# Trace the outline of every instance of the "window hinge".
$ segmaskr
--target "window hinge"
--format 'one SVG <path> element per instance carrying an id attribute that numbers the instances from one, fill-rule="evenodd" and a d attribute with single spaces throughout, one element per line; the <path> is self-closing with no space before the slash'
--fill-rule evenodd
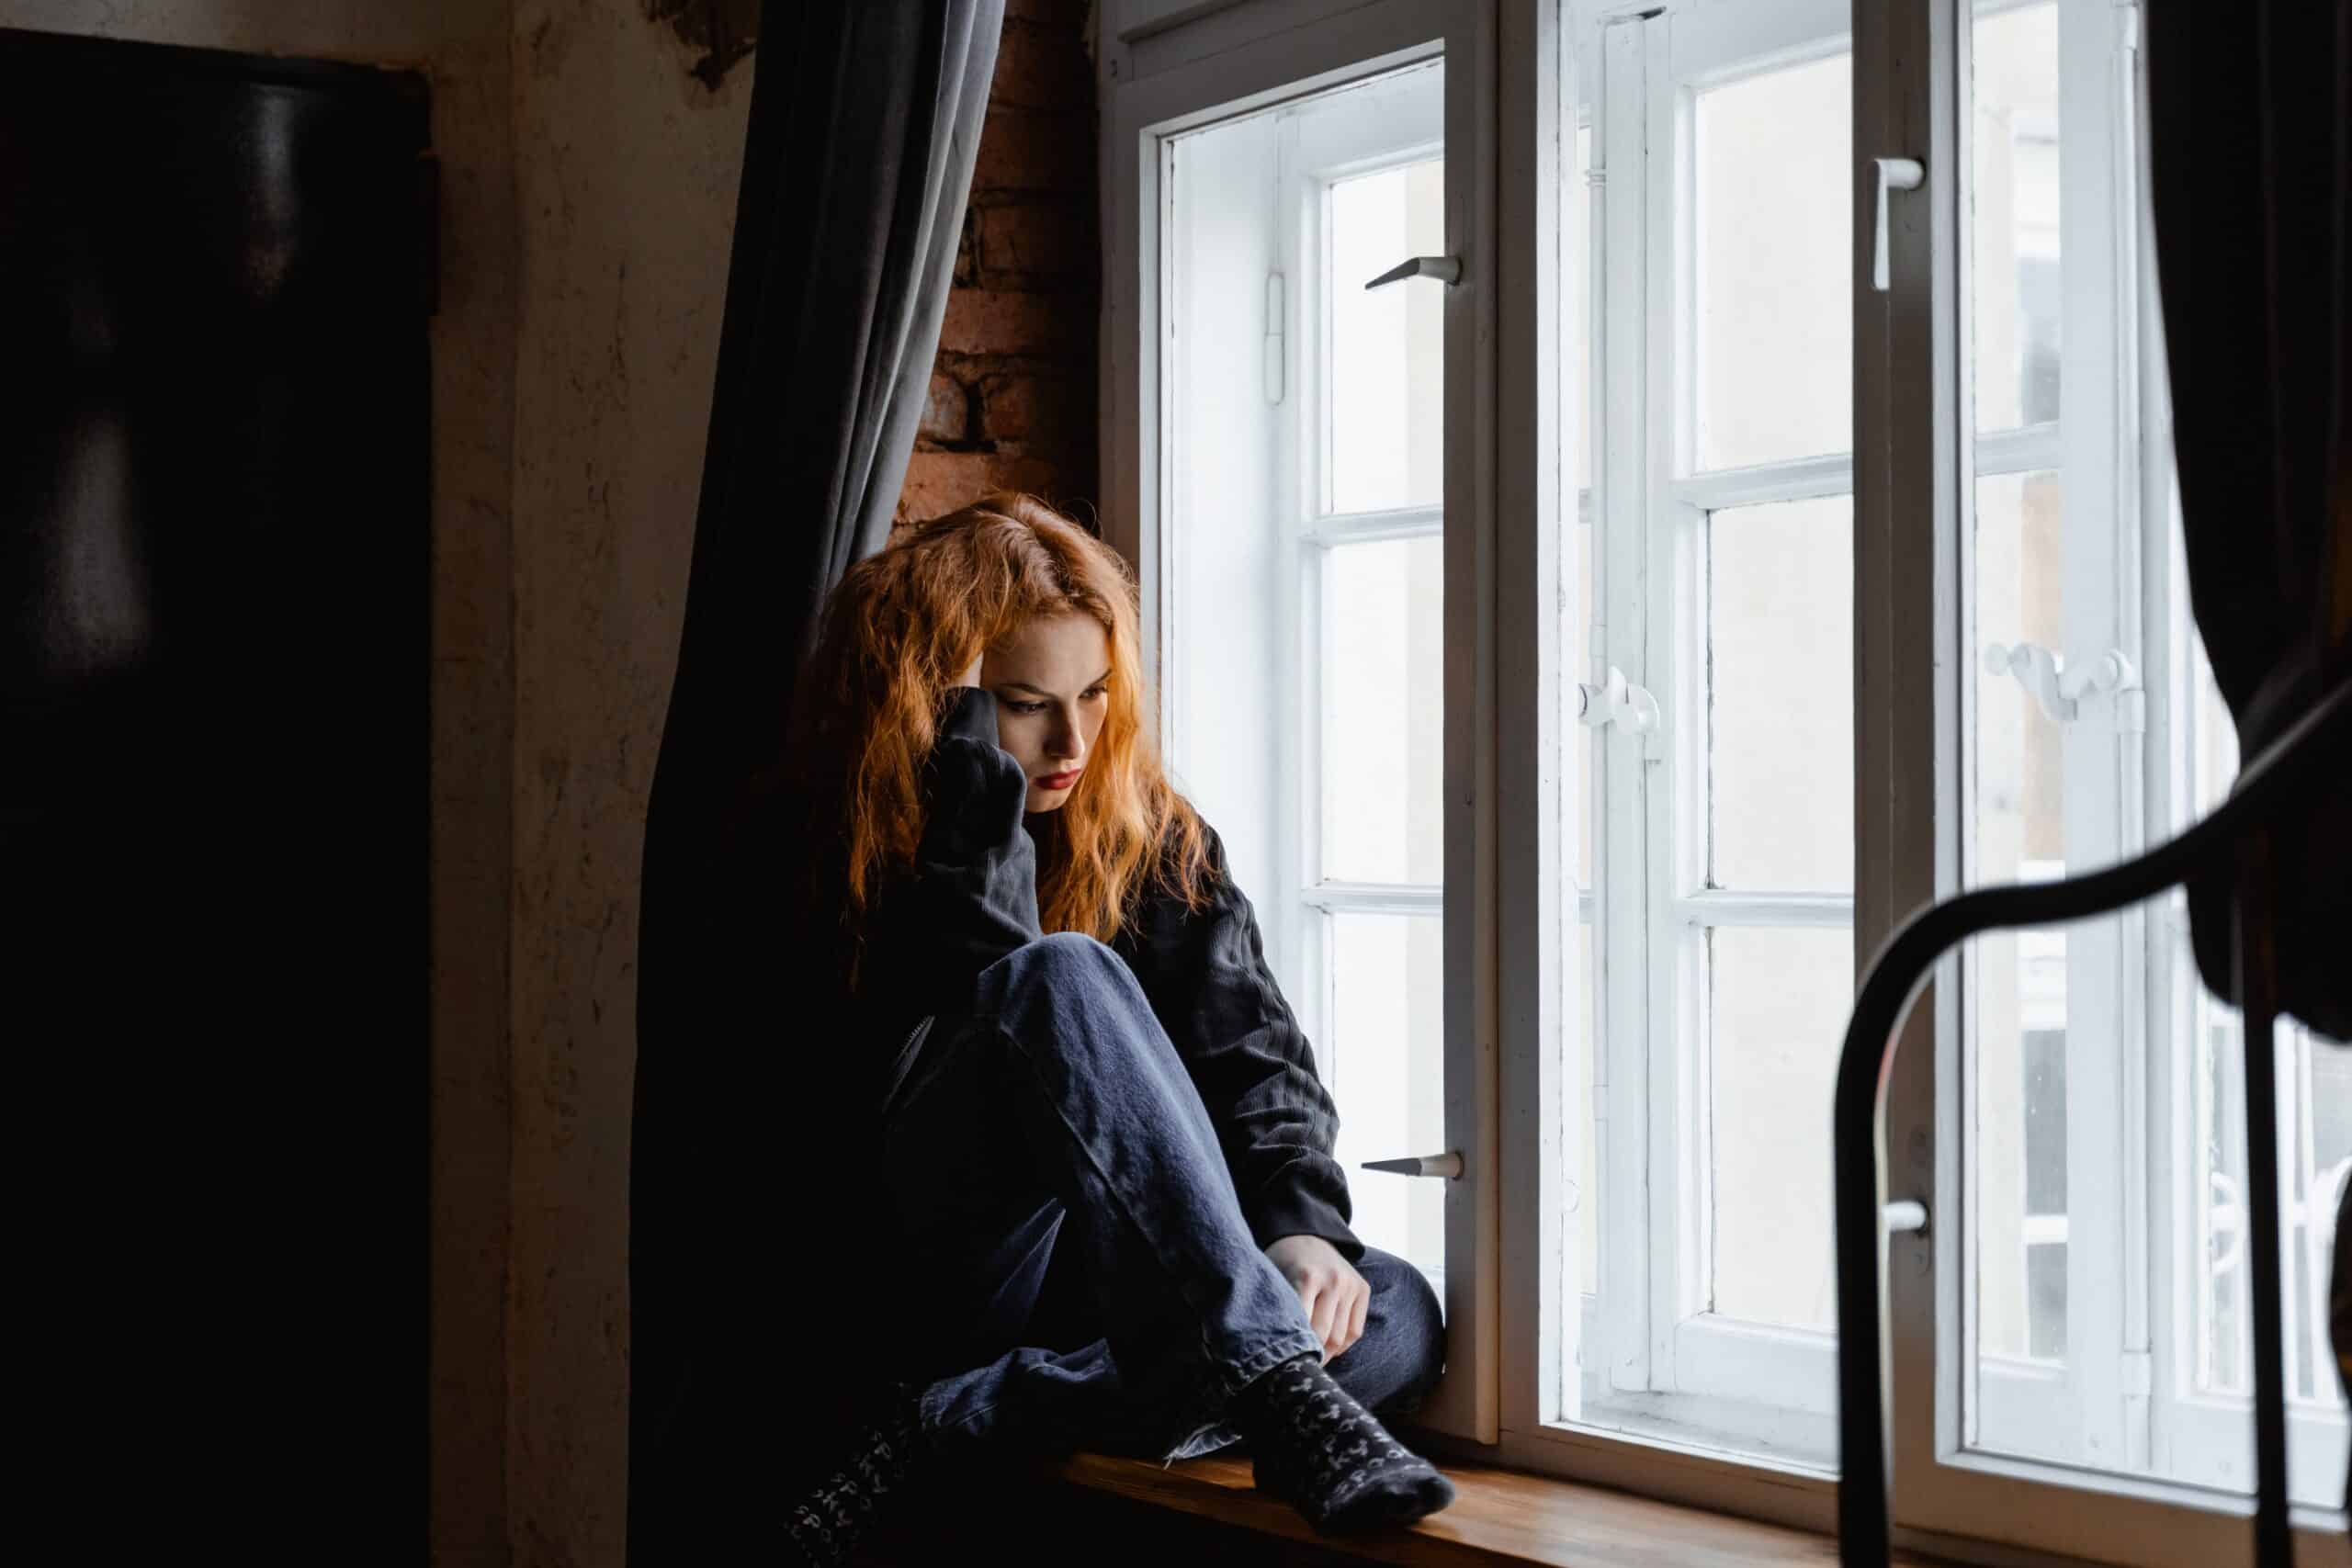
<path id="1" fill-rule="evenodd" d="M 2146 729 L 2146 694 L 2143 689 L 2134 687 L 2116 694 L 2116 723 L 2120 732 L 2131 734 L 2144 734 Z"/>

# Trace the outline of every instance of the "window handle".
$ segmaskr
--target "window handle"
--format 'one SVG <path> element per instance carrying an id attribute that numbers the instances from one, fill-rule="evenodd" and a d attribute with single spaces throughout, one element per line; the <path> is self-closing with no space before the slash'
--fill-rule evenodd
<path id="1" fill-rule="evenodd" d="M 2012 645 L 1990 644 L 1983 660 L 1986 672 L 1996 676 L 2012 674 L 2052 722 L 2068 723 L 2078 717 L 2080 698 L 2089 694 L 2132 694 L 2141 689 L 2135 665 L 2121 650 L 2111 649 L 2094 660 L 2063 662 L 2051 649 L 2030 641 Z"/>
<path id="2" fill-rule="evenodd" d="M 1457 1179 L 1463 1174 L 1464 1161 L 1459 1151 L 1449 1151 L 1442 1154 L 1363 1162 L 1362 1168 L 1413 1176 Z"/>
<path id="3" fill-rule="evenodd" d="M 1612 664 L 1608 670 L 1606 683 L 1600 686 L 1578 682 L 1579 700 L 1578 721 L 1587 728 L 1597 728 L 1613 723 L 1634 733 L 1657 730 L 1660 721 L 1660 707 L 1655 696 L 1644 687 L 1629 683 L 1620 669 Z"/>
<path id="4" fill-rule="evenodd" d="M 1883 293 L 1890 288 L 1889 234 L 1889 189 L 1918 189 L 1924 180 L 1924 165 L 1912 158 L 1875 158 L 1876 178 L 1873 288 Z"/>
<path id="5" fill-rule="evenodd" d="M 1417 256 L 1408 259 L 1370 281 L 1364 286 L 1367 290 L 1416 276 L 1434 277 L 1452 287 L 1460 283 L 1462 273 L 1459 258 L 1452 256 Z"/>

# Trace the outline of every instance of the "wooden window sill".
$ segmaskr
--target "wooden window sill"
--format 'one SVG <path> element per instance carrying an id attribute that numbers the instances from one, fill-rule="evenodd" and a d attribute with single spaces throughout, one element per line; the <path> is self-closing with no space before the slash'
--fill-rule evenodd
<path id="1" fill-rule="evenodd" d="M 990 1487 L 978 1503 L 928 1509 L 924 1523 L 897 1525 L 875 1538 L 854 1561 L 864 1568 L 942 1562 L 979 1552 L 1037 1562 L 1095 1562 L 1140 1568 L 1162 1562 L 1215 1563 L 1216 1568 L 1366 1562 L 1451 1568 L 1538 1564 L 1552 1568 L 1717 1568 L 1757 1564 L 1835 1565 L 1838 1552 L 1830 1538 L 1557 1479 L 1481 1466 L 1442 1463 L 1458 1491 L 1453 1505 L 1413 1526 L 1344 1539 L 1318 1536 L 1292 1507 L 1256 1492 L 1249 1460 L 1213 1456 L 1171 1466 L 1081 1452 L 1065 1460 L 1037 1462 Z M 1917 1568 L 1934 1560 L 1899 1553 L 1894 1562 Z"/>

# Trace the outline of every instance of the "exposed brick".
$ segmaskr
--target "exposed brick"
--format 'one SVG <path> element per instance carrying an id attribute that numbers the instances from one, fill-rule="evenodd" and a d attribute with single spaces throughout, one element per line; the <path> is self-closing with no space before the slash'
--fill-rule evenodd
<path id="1" fill-rule="evenodd" d="M 978 248 L 981 271 L 992 281 L 1014 277 L 1054 279 L 1092 278 L 1097 271 L 1097 239 L 1091 211 L 1083 204 L 1073 202 L 1042 202 L 991 207 L 978 211 Z"/>
<path id="2" fill-rule="evenodd" d="M 1066 29 L 1073 39 L 1082 39 L 1089 0 L 1007 0 L 1005 14 L 1007 19 L 1033 22 L 1046 27 Z"/>
<path id="3" fill-rule="evenodd" d="M 980 425 L 982 437 L 997 441 L 1040 441 L 1081 447 L 1093 432 L 1094 419 L 1091 393 L 1066 378 L 1010 375 L 988 378 L 979 387 Z"/>
<path id="4" fill-rule="evenodd" d="M 1083 355 L 1091 323 L 1091 310 L 1083 302 L 1053 294 L 973 288 L 951 290 L 943 322 L 940 344 L 943 351 L 977 355 L 1020 355 L 1074 358 Z"/>
<path id="5" fill-rule="evenodd" d="M 1001 31 L 989 98 L 989 104 L 1060 110 L 1091 107 L 1093 100 L 1092 67 L 1078 32 L 1009 18 Z"/>
<path id="6" fill-rule="evenodd" d="M 973 189 L 976 194 L 1007 191 L 1057 191 L 1075 194 L 1091 191 L 1093 176 L 1093 116 L 1091 105 L 1076 112 L 990 107 L 976 153 Z"/>
<path id="7" fill-rule="evenodd" d="M 968 439 L 971 423 L 971 398 L 967 387 L 948 375 L 933 373 L 918 431 L 918 440 L 935 443 L 960 443 Z"/>
<path id="8" fill-rule="evenodd" d="M 897 513 L 903 518 L 922 519 L 948 513 L 995 489 L 1017 490 L 1052 496 L 1063 481 L 1061 467 L 1039 457 L 981 453 L 917 452 L 910 458 Z"/>

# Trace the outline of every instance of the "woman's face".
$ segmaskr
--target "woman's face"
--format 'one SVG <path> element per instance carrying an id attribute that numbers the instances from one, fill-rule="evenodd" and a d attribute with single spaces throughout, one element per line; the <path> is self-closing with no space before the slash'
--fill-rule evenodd
<path id="1" fill-rule="evenodd" d="M 979 683 L 996 697 L 1000 744 L 1020 762 L 1030 782 L 1023 810 L 1033 813 L 1056 810 L 1065 804 L 1089 760 L 1107 710 L 1106 684 L 1111 669 L 1107 639 L 1102 626 L 1086 615 L 1072 613 L 1030 620 L 1012 637 L 984 653 Z"/>

